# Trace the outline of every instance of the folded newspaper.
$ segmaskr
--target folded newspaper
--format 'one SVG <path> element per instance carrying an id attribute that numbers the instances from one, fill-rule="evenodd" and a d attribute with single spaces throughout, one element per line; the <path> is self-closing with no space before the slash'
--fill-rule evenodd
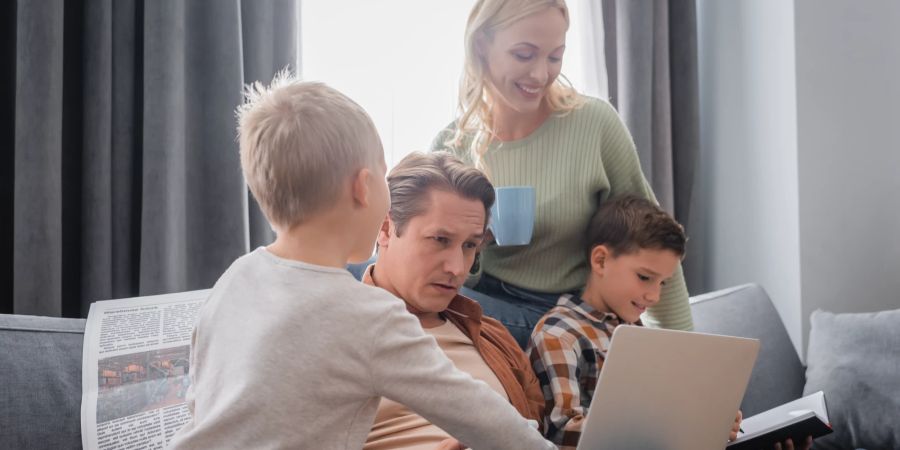
<path id="1" fill-rule="evenodd" d="M 164 449 L 173 435 L 190 417 L 185 398 L 190 382 L 189 352 L 193 325 L 200 307 L 207 298 L 209 289 L 173 294 L 94 302 L 91 306 L 84 335 L 82 380 L 83 386 L 81 416 L 82 444 L 85 449 L 115 450 Z"/>

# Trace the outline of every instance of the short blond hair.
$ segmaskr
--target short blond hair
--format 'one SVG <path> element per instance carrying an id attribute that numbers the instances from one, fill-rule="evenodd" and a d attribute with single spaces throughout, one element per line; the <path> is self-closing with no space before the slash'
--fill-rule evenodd
<path id="1" fill-rule="evenodd" d="M 469 150 L 473 159 L 480 168 L 480 160 L 494 136 L 492 113 L 492 100 L 485 78 L 487 71 L 486 62 L 477 49 L 477 40 L 482 39 L 492 40 L 495 33 L 522 19 L 550 8 L 558 9 L 562 14 L 568 26 L 570 20 L 568 10 L 565 0 L 479 0 L 471 11 L 467 23 L 464 40 L 465 48 L 465 57 L 464 70 L 460 81 L 458 105 L 460 114 L 455 131 L 449 142 L 450 146 L 458 148 L 470 137 Z M 554 113 L 565 114 L 582 106 L 584 101 L 561 73 L 548 90 L 544 100 Z"/>
<path id="2" fill-rule="evenodd" d="M 285 70 L 276 75 L 268 88 L 258 81 L 245 87 L 244 102 L 237 110 L 242 171 L 249 188 L 271 224 L 289 229 L 303 222 L 338 198 L 347 179 L 362 168 L 373 167 L 383 159 L 383 151 L 378 134 L 371 119 L 362 107 L 338 91 L 320 82 L 302 82 Z"/>

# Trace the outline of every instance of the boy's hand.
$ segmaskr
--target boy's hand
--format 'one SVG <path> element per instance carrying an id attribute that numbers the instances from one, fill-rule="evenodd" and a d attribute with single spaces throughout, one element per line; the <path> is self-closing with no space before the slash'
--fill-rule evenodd
<path id="1" fill-rule="evenodd" d="M 435 450 L 465 450 L 467 446 L 465 446 L 455 439 L 449 438 L 442 441 Z"/>
<path id="2" fill-rule="evenodd" d="M 784 446 L 780 443 L 775 443 L 775 450 L 794 450 L 795 448 L 793 443 L 791 439 L 789 439 L 784 442 Z M 808 450 L 811 448 L 813 440 L 811 436 L 808 436 L 804 444 L 801 448 L 804 450 Z"/>
<path id="3" fill-rule="evenodd" d="M 736 417 L 729 435 L 729 442 L 737 439 L 738 433 L 740 430 L 740 426 L 742 419 L 742 412 L 739 410 L 737 413 Z"/>

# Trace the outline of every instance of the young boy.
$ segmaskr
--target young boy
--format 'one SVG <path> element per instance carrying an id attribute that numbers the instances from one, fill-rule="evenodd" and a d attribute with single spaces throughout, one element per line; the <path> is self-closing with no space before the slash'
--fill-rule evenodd
<path id="1" fill-rule="evenodd" d="M 545 435 L 562 447 L 576 447 L 614 327 L 623 324 L 640 324 L 640 315 L 659 301 L 660 291 L 667 280 L 674 274 L 685 251 L 686 238 L 682 226 L 652 202 L 639 197 L 622 197 L 605 202 L 590 221 L 588 229 L 588 257 L 591 270 L 581 298 L 571 295 L 563 295 L 555 307 L 546 313 L 537 324 L 528 347 L 533 367 L 541 383 L 546 403 L 544 423 Z"/>
<path id="2" fill-rule="evenodd" d="M 389 206 L 382 146 L 372 121 L 360 106 L 340 93 L 320 83 L 303 83 L 280 74 L 268 89 L 257 83 L 248 90 L 246 103 L 238 111 L 242 170 L 248 185 L 278 236 L 273 244 L 237 259 L 216 283 L 194 329 L 191 352 L 192 385 L 187 396 L 192 418 L 172 441 L 173 448 L 281 448 L 360 449 L 372 425 L 379 397 L 384 396 L 406 405 L 463 442 L 481 448 L 553 448 L 507 402 L 486 385 L 457 370 L 398 299 L 381 289 L 359 283 L 345 269 L 346 262 L 367 260 Z"/>

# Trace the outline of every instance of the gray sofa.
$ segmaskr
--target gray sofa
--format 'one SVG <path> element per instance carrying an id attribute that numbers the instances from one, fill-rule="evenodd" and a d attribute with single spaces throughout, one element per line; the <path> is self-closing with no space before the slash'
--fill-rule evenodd
<path id="1" fill-rule="evenodd" d="M 82 339 L 85 321 L 80 319 L 67 319 L 6 315 L 0 315 L 0 400 L 0 449 L 64 449 L 81 447 L 80 422 Z M 762 342 L 760 354 L 741 408 L 749 415 L 801 396 L 804 384 L 804 369 L 774 308 L 765 292 L 756 285 L 746 285 L 698 296 L 691 300 L 696 331 L 759 338 Z"/>

